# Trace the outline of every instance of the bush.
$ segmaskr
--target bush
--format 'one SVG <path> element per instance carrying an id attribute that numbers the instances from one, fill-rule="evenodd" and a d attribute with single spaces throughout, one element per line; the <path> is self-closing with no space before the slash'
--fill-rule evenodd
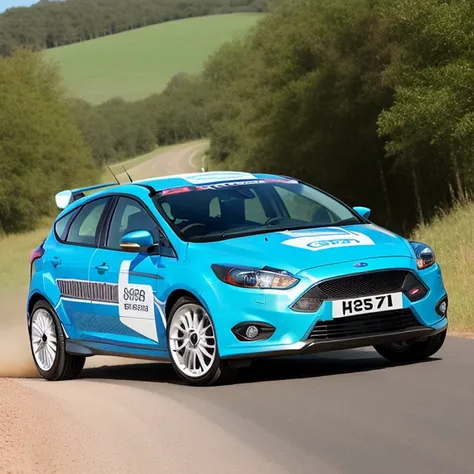
<path id="1" fill-rule="evenodd" d="M 40 56 L 24 51 L 20 51 L 9 58 L 0 59 L 0 205 L 0 232 L 17 232 L 34 228 L 42 216 L 49 215 L 54 209 L 54 193 L 66 188 L 96 181 L 97 171 L 69 109 L 63 99 L 57 72 L 41 60 Z"/>

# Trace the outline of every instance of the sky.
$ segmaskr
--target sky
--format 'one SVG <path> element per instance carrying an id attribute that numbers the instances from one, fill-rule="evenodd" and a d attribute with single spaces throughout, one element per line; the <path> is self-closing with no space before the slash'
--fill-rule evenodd
<path id="1" fill-rule="evenodd" d="M 0 12 L 2 12 L 8 8 L 18 6 L 29 6 L 37 2 L 39 0 L 0 0 Z"/>

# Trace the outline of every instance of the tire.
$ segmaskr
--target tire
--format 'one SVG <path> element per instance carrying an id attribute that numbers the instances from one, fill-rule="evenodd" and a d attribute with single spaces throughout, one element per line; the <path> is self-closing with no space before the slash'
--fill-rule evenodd
<path id="1" fill-rule="evenodd" d="M 46 301 L 42 300 L 35 304 L 31 314 L 31 318 L 29 326 L 29 332 L 30 346 L 32 353 L 33 359 L 40 375 L 47 380 L 54 381 L 75 379 L 80 375 L 85 363 L 85 357 L 81 356 L 74 356 L 67 353 L 65 349 L 65 336 L 61 325 L 59 319 L 54 310 Z"/>
<path id="2" fill-rule="evenodd" d="M 445 330 L 422 341 L 417 341 L 401 343 L 396 343 L 385 345 L 377 345 L 373 347 L 379 354 L 391 362 L 398 363 L 407 363 L 419 361 L 427 359 L 439 351 L 443 345 L 445 341 L 447 333 L 447 328 Z"/>
<path id="3" fill-rule="evenodd" d="M 210 385 L 227 380 L 232 371 L 226 362 L 220 359 L 213 322 L 206 310 L 196 299 L 186 296 L 178 299 L 172 308 L 168 319 L 167 332 L 168 347 L 173 368 L 180 378 L 190 385 L 199 386 Z"/>

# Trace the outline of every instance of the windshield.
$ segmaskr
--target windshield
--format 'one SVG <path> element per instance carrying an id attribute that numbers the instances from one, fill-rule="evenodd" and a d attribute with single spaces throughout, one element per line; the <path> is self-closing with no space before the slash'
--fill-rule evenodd
<path id="1" fill-rule="evenodd" d="M 158 209 L 177 233 L 186 241 L 203 242 L 276 231 L 309 228 L 358 224 L 363 222 L 352 210 L 321 191 L 293 180 L 282 179 L 262 179 L 249 182 L 234 182 L 167 190 L 157 195 L 155 202 Z"/>

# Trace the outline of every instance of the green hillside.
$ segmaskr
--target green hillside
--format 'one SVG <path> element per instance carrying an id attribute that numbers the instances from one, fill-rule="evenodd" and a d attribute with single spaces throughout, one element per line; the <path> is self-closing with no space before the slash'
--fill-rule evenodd
<path id="1" fill-rule="evenodd" d="M 200 71 L 204 62 L 222 43 L 246 32 L 261 18 L 261 14 L 249 13 L 238 13 L 229 15 L 220 15 L 187 19 L 164 23 L 102 38 L 48 50 L 43 53 L 47 58 L 59 63 L 66 87 L 71 94 L 93 103 L 99 103 L 116 96 L 129 100 L 140 99 L 162 90 L 173 75 L 179 72 L 196 73 Z"/>

